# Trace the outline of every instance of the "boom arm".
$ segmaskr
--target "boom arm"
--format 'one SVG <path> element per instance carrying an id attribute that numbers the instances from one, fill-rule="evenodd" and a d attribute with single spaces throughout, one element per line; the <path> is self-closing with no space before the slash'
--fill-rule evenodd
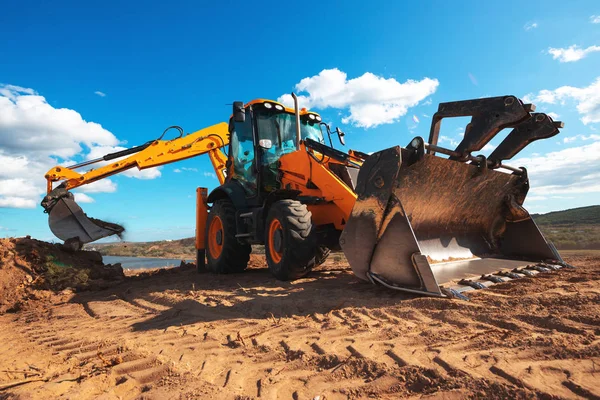
<path id="1" fill-rule="evenodd" d="M 68 167 L 57 166 L 49 170 L 45 175 L 48 193 L 41 204 L 49 215 L 49 227 L 56 236 L 75 249 L 79 249 L 84 244 L 112 235 L 121 235 L 125 229 L 119 225 L 88 217 L 77 204 L 70 190 L 99 180 L 135 167 L 140 170 L 167 164 L 208 153 L 217 176 L 221 184 L 225 182 L 226 155 L 220 150 L 229 144 L 228 123 L 220 123 L 187 135 L 168 140 L 157 139 L 143 145 L 106 155 L 101 158 L 88 161 Z M 95 169 L 79 174 L 76 169 L 104 161 L 115 160 L 126 156 L 127 157 Z M 64 181 L 58 186 L 53 189 L 53 182 Z"/>
<path id="2" fill-rule="evenodd" d="M 65 180 L 63 188 L 69 190 L 99 180 L 135 167 L 140 170 L 167 164 L 208 153 L 215 172 L 221 184 L 225 182 L 225 165 L 227 158 L 220 149 L 229 144 L 228 124 L 223 122 L 197 131 L 188 135 L 170 140 L 155 140 L 144 145 L 119 152 L 110 154 L 98 159 L 67 167 L 57 166 L 51 169 L 46 174 L 48 195 L 53 191 L 53 182 Z M 130 154 L 129 157 L 84 173 L 79 173 L 74 170 L 89 165 L 93 163 L 115 159 Z"/>

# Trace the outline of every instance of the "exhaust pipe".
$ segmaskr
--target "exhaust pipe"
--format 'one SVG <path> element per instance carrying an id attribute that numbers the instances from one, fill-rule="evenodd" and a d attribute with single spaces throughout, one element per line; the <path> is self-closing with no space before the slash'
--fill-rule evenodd
<path id="1" fill-rule="evenodd" d="M 296 122 L 296 147 L 299 151 L 300 148 L 301 136 L 301 127 L 300 122 L 299 105 L 297 95 L 293 92 L 292 91 L 291 95 L 294 101 L 295 116 Z"/>

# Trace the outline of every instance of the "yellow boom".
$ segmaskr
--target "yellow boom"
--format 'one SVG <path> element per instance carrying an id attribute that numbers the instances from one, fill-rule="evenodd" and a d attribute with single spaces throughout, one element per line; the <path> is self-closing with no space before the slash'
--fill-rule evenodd
<path id="1" fill-rule="evenodd" d="M 58 166 L 52 168 L 45 175 L 47 182 L 47 195 L 42 202 L 42 206 L 49 215 L 49 227 L 58 238 L 68 241 L 77 238 L 72 244 L 74 248 L 80 248 L 83 243 L 88 243 L 110 235 L 121 234 L 125 228 L 118 225 L 87 217 L 76 203 L 70 190 L 136 167 L 140 170 L 167 164 L 208 153 L 210 159 L 220 184 L 225 183 L 227 156 L 220 150 L 229 144 L 228 124 L 223 122 L 184 136 L 181 128 L 175 127 L 181 134 L 174 139 L 168 140 L 157 139 L 140 146 L 109 154 L 97 159 L 91 160 L 68 167 Z M 109 164 L 80 173 L 74 170 L 105 161 L 111 161 Z M 54 188 L 52 183 L 62 181 L 60 185 Z"/>
<path id="2" fill-rule="evenodd" d="M 98 159 L 89 161 L 69 167 L 55 166 L 46 173 L 48 195 L 53 189 L 53 182 L 66 180 L 64 189 L 69 190 L 107 177 L 135 167 L 140 170 L 179 161 L 208 153 L 220 183 L 225 182 L 225 165 L 227 158 L 220 149 L 229 144 L 228 124 L 223 122 L 197 131 L 193 133 L 170 140 L 155 140 L 141 146 L 108 155 Z M 74 170 L 98 162 L 107 161 L 125 156 L 132 153 L 129 157 L 83 173 L 79 173 Z"/>

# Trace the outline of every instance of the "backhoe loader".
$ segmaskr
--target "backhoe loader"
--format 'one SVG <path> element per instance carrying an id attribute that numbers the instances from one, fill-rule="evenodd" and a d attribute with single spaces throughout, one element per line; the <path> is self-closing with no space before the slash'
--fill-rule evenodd
<path id="1" fill-rule="evenodd" d="M 558 134 L 563 125 L 512 95 L 442 103 L 433 117 L 428 141 L 416 136 L 405 148 L 395 146 L 369 155 L 359 151 L 343 152 L 333 147 L 333 133 L 344 145 L 344 133 L 325 124 L 318 113 L 299 108 L 296 95 L 292 94 L 295 104 L 293 109 L 271 100 L 259 99 L 248 103 L 234 102 L 229 123 L 220 123 L 187 135 L 178 126 L 179 134 L 175 139 L 163 140 L 164 135 L 143 145 L 68 167 L 56 166 L 46 173 L 48 194 L 41 203 L 49 217 L 50 228 L 57 237 L 75 247 L 124 231 L 121 226 L 87 217 L 75 202 L 71 190 L 134 167 L 142 169 L 166 164 L 208 153 L 220 183 L 210 194 L 203 188 L 197 188 L 196 231 L 197 267 L 216 273 L 240 273 L 247 267 L 252 244 L 264 244 L 268 268 L 278 280 L 291 280 L 303 277 L 325 260 L 330 251 L 343 250 L 355 275 L 362 279 L 394 289 L 434 296 L 464 296 L 462 292 L 567 266 L 551 243 L 545 239 L 523 205 L 529 186 L 526 168 L 514 168 L 505 163 L 531 142 Z M 463 138 L 454 150 L 438 145 L 441 123 L 446 118 L 471 116 Z M 503 129 L 511 129 L 504 140 L 487 156 L 476 154 Z M 74 170 L 103 161 L 110 163 L 80 174 Z"/>

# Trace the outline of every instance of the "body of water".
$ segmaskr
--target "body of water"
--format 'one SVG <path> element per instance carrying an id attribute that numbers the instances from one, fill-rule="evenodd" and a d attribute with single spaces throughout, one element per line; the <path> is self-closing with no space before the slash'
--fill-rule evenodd
<path id="1" fill-rule="evenodd" d="M 137 269 L 160 268 L 176 266 L 178 267 L 181 263 L 181 259 L 146 258 L 142 257 L 113 256 L 112 256 L 103 256 L 103 260 L 104 264 L 113 264 L 120 263 L 124 269 Z M 186 262 L 190 262 L 193 260 L 186 260 Z"/>

